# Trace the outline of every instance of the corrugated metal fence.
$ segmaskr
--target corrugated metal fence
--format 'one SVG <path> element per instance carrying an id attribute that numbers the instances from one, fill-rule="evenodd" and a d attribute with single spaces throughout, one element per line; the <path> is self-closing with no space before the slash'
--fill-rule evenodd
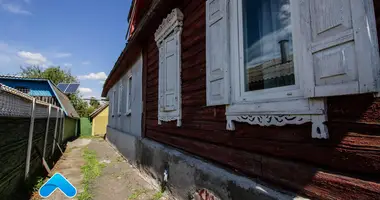
<path id="1" fill-rule="evenodd" d="M 30 96 L 7 86 L 0 84 L 0 197 L 4 197 L 14 193 L 20 184 L 35 173 L 45 165 L 51 167 L 53 163 L 61 154 L 61 148 L 63 141 L 63 134 L 64 114 L 62 109 L 53 105 L 37 100 Z"/>

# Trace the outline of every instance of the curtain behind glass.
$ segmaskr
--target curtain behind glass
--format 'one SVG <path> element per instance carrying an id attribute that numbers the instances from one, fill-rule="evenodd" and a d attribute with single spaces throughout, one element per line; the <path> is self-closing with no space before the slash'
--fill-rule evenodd
<path id="1" fill-rule="evenodd" d="M 244 46 L 245 89 L 247 91 L 257 90 L 290 85 L 294 85 L 294 80 L 293 53 L 290 17 L 290 7 L 289 0 L 243 0 L 243 24 Z"/>

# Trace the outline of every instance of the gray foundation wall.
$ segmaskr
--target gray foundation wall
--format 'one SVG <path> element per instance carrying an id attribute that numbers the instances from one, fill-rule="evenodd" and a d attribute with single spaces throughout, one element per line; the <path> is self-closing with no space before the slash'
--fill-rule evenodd
<path id="1" fill-rule="evenodd" d="M 185 152 L 179 150 L 166 145 L 161 144 L 146 138 L 143 139 L 117 130 L 109 127 L 107 129 L 107 139 L 129 162 L 144 174 L 150 176 L 159 184 L 163 183 L 164 171 L 168 170 L 168 177 L 167 188 L 173 195 L 176 199 L 193 199 L 195 194 L 202 189 L 207 189 L 223 200 L 240 200 L 263 199 L 303 199 L 293 194 L 268 187 L 256 180 L 246 178 L 224 169 Z"/>

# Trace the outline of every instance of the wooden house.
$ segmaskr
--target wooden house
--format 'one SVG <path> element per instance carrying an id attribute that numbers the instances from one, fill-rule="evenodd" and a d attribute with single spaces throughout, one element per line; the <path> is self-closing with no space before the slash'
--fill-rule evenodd
<path id="1" fill-rule="evenodd" d="M 106 132 L 106 130 L 108 123 L 109 106 L 108 103 L 106 103 L 102 105 L 101 106 L 90 114 L 89 117 L 91 119 L 92 125 L 92 136 L 104 136 Z"/>
<path id="2" fill-rule="evenodd" d="M 134 0 L 129 15 L 130 28 L 127 36 L 128 42 L 105 83 L 102 95 L 110 97 L 110 116 L 106 136 L 131 162 L 169 188 L 173 195 L 180 199 L 210 199 L 207 195 L 222 199 L 289 199 L 300 197 L 316 199 L 378 199 L 380 194 L 380 67 L 378 34 L 380 29 L 380 2 L 372 0 L 350 0 L 342 1 L 320 0 L 257 0 Z"/>

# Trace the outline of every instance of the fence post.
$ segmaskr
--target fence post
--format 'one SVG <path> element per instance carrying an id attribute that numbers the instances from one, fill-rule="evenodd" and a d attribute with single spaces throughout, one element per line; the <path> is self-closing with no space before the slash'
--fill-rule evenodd
<path id="1" fill-rule="evenodd" d="M 61 143 L 62 138 L 61 140 L 62 134 L 62 123 L 63 121 L 62 116 L 62 112 L 64 111 L 60 110 L 60 117 L 59 126 L 59 130 L 57 140 L 58 145 L 60 141 Z"/>
<path id="2" fill-rule="evenodd" d="M 44 141 L 43 154 L 43 159 L 45 159 L 46 151 L 47 139 L 49 130 L 51 111 L 51 104 L 49 104 L 48 111 L 48 116 L 46 126 L 45 137 Z"/>
<path id="3" fill-rule="evenodd" d="M 75 123 L 75 137 L 79 136 L 78 135 L 78 121 L 76 118 Z"/>
<path id="4" fill-rule="evenodd" d="M 55 130 L 53 140 L 52 155 L 54 155 L 55 147 L 56 138 L 58 125 L 58 121 L 59 113 L 60 111 L 58 107 L 57 108 L 56 121 L 55 126 Z"/>
<path id="5" fill-rule="evenodd" d="M 29 134 L 27 150 L 26 164 L 25 173 L 25 179 L 27 179 L 29 175 L 30 165 L 31 155 L 33 139 L 34 126 L 35 110 L 35 106 L 36 100 L 34 97 L 32 101 L 31 114 L 31 118 L 30 123 Z"/>
<path id="6" fill-rule="evenodd" d="M 64 138 L 65 132 L 64 133 L 65 129 L 65 114 L 63 110 L 62 115 L 62 138 L 61 142 L 63 143 L 64 142 Z"/>

